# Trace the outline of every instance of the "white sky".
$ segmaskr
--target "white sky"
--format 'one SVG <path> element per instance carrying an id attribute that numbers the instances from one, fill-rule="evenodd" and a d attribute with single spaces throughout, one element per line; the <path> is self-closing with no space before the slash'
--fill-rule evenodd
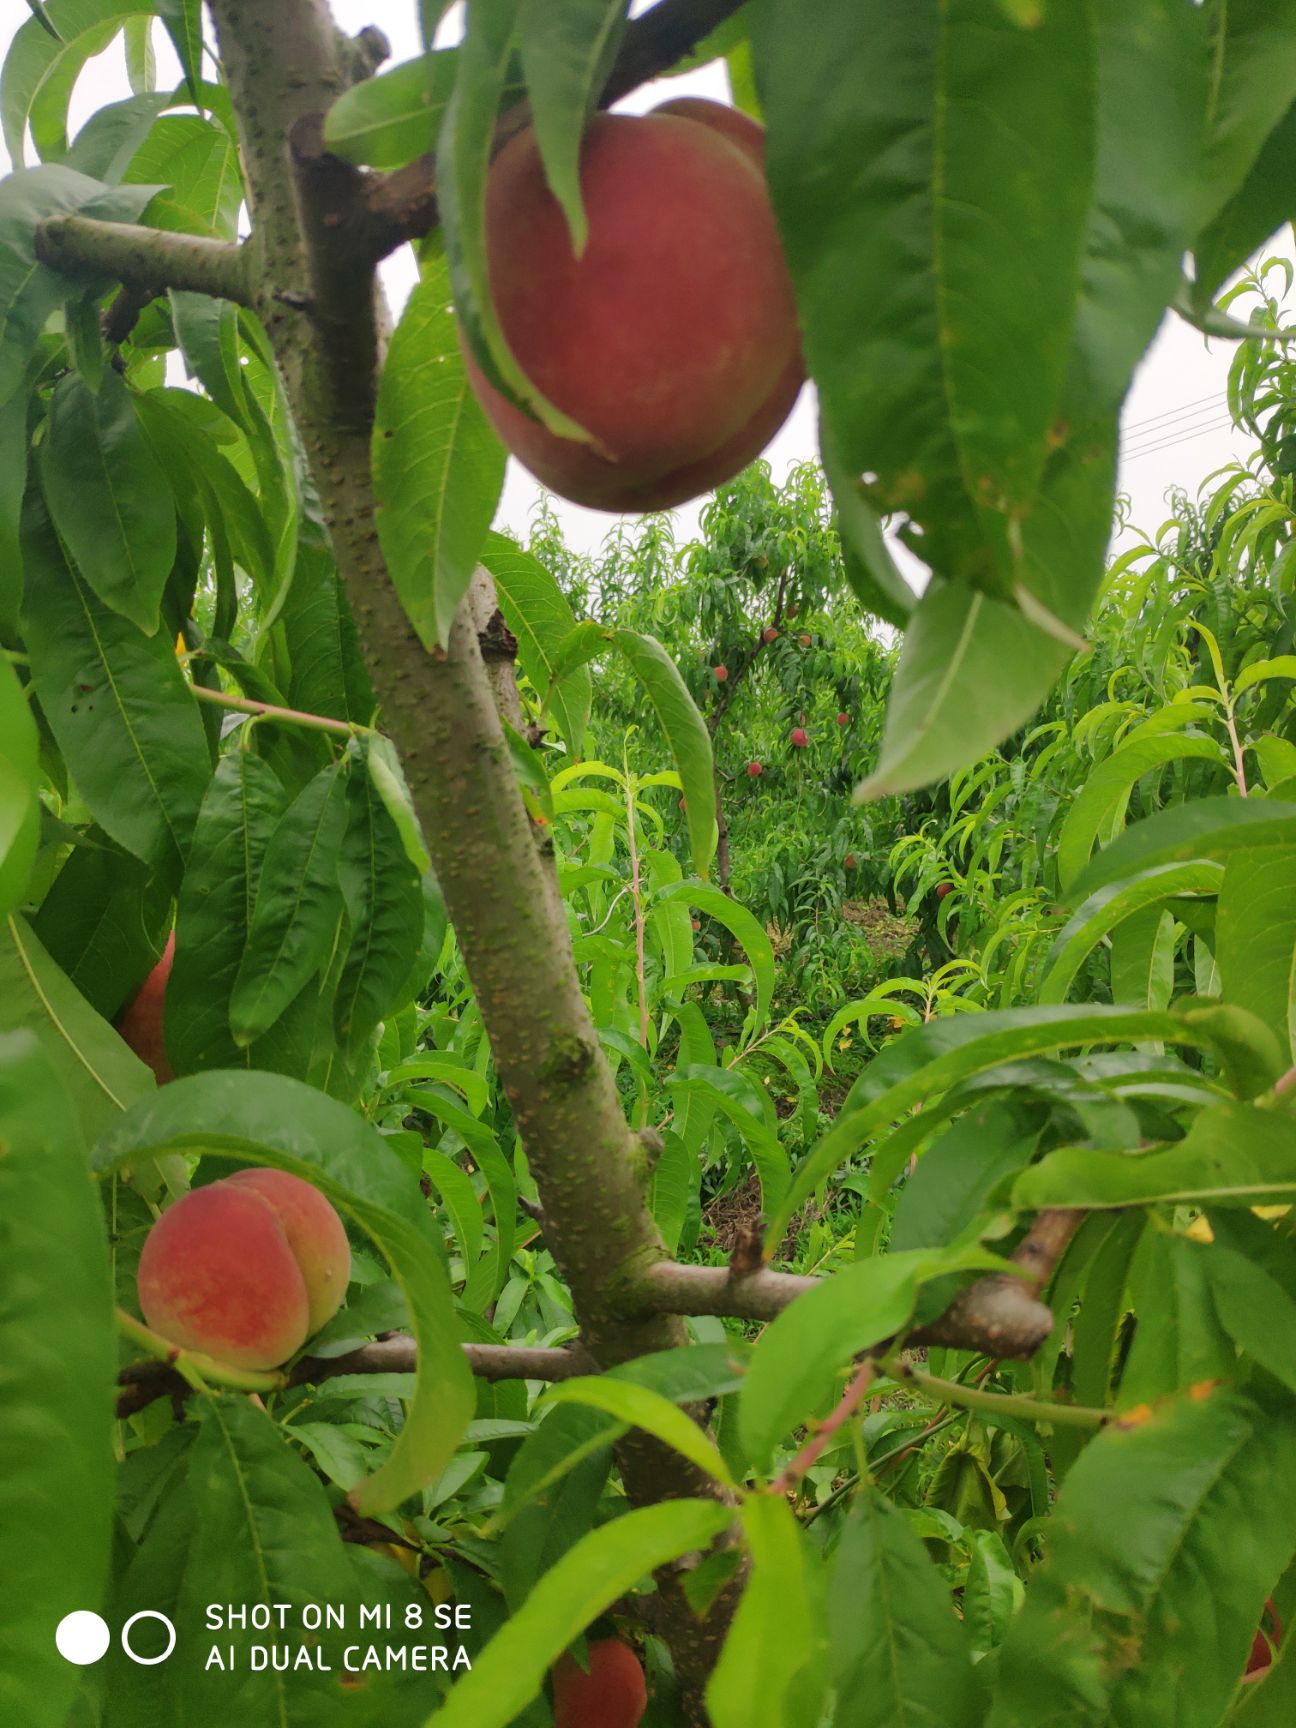
<path id="1" fill-rule="evenodd" d="M 1139 367 L 1124 410 L 1120 487 L 1132 497 L 1131 524 L 1152 534 L 1166 515 L 1165 494 L 1175 484 L 1192 492 L 1206 475 L 1232 458 L 1249 455 L 1248 442 L 1229 427 L 1224 399 L 1232 343 L 1207 340 L 1171 314 Z M 415 0 L 332 0 L 338 23 L 350 33 L 377 22 L 392 41 L 394 63 L 419 52 Z M 71 108 L 72 134 L 101 105 L 129 94 L 120 39 L 107 52 L 88 64 L 74 92 Z M 778 482 L 793 464 L 817 456 L 813 391 L 807 386 L 790 418 L 764 453 Z M 728 95 L 722 68 L 717 65 L 692 75 L 641 89 L 619 106 L 629 111 L 647 110 L 668 94 Z M 516 462 L 509 462 L 498 525 L 522 537 L 540 492 L 536 484 Z M 555 499 L 567 539 L 577 550 L 592 551 L 612 528 L 613 518 Z M 401 304 L 414 280 L 413 256 L 407 250 L 383 267 L 393 304 Z M 15 31 L 30 15 L 24 0 L 0 0 L 0 54 Z M 172 87 L 180 78 L 170 45 L 159 24 L 154 31 L 160 88 Z M 675 511 L 677 539 L 681 545 L 694 536 L 702 501 Z M 443 23 L 442 35 L 452 38 L 459 28 L 457 5 Z M 897 554 L 910 573 L 922 568 L 898 547 Z M 1279 249 L 1292 256 L 1290 232 L 1285 232 Z M 634 11 L 642 10 L 647 0 L 636 0 Z M 8 165 L 0 146 L 0 165 Z"/>

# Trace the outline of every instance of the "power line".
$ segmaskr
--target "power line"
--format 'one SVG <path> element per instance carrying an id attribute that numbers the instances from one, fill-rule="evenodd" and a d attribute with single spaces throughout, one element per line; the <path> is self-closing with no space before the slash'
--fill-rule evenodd
<path id="1" fill-rule="evenodd" d="M 1223 402 L 1226 398 L 1226 392 L 1217 391 L 1196 400 L 1131 423 L 1124 429 L 1128 435 L 1138 433 L 1162 421 L 1175 419 L 1191 410 L 1195 410 L 1206 404 Z"/>
<path id="2" fill-rule="evenodd" d="M 1208 424 L 1213 424 L 1222 417 L 1231 417 L 1226 409 L 1217 406 L 1199 411 L 1178 421 L 1168 422 L 1164 425 L 1134 436 L 1124 435 L 1121 441 L 1128 454 L 1135 449 L 1156 443 L 1167 437 L 1192 432 Z"/>
<path id="3" fill-rule="evenodd" d="M 1231 416 L 1226 416 L 1218 421 L 1176 434 L 1161 441 L 1143 445 L 1132 452 L 1122 451 L 1122 460 L 1132 461 L 1208 434 L 1233 429 L 1233 423 Z"/>

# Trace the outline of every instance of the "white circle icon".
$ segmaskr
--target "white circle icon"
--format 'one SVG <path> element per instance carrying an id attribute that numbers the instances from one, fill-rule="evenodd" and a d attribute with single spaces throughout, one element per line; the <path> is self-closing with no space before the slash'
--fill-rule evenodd
<path id="1" fill-rule="evenodd" d="M 174 1649 L 176 1641 L 176 1629 L 168 1617 L 158 1611 L 142 1610 L 132 1615 L 123 1627 L 120 1636 L 123 1650 L 137 1665 L 155 1665 L 166 1660 Z M 167 1646 L 159 1655 L 145 1656 L 138 1654 L 130 1647 L 129 1636 L 132 1628 L 141 1620 L 155 1620 L 166 1626 L 169 1636 Z"/>
<path id="2" fill-rule="evenodd" d="M 109 1646 L 111 1634 L 108 1625 L 101 1616 L 92 1611 L 83 1610 L 70 1613 L 61 1620 L 56 1628 L 55 1639 L 57 1650 L 69 1662 L 81 1666 L 90 1665 L 100 1660 Z"/>

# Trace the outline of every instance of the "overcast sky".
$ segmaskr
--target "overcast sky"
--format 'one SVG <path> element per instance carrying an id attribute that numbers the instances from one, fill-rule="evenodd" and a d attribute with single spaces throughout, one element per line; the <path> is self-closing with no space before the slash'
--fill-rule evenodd
<path id="1" fill-rule="evenodd" d="M 1234 457 L 1246 457 L 1249 445 L 1229 427 L 1224 396 L 1232 343 L 1206 340 L 1174 316 L 1168 316 L 1136 375 L 1124 412 L 1120 486 L 1131 496 L 1131 523 L 1153 534 L 1166 514 L 1165 495 L 1176 484 L 1192 492 L 1205 476 Z M 406 59 L 419 51 L 414 0 L 333 0 L 333 11 L 342 27 L 352 32 L 378 21 L 393 43 L 393 60 Z M 71 113 L 72 133 L 102 104 L 128 95 L 121 38 L 104 54 L 88 64 L 74 92 Z M 813 391 L 808 386 L 786 424 L 765 452 L 778 481 L 792 464 L 817 456 Z M 716 65 L 681 79 L 641 89 L 619 106 L 632 112 L 650 108 L 669 94 L 695 93 L 727 98 L 723 67 Z M 498 525 L 523 537 L 539 494 L 537 484 L 510 460 Z M 570 544 L 591 551 L 611 529 L 613 518 L 557 500 L 556 505 Z M 414 281 L 413 257 L 407 250 L 384 267 L 389 294 L 398 307 Z M 0 49 L 30 15 L 23 0 L 0 0 Z M 161 88 L 178 83 L 179 71 L 160 25 L 154 30 Z M 676 511 L 678 541 L 683 543 L 695 534 L 700 503 Z M 441 27 L 451 38 L 459 27 L 455 7 Z M 1290 234 L 1285 232 L 1281 249 L 1291 256 Z"/>

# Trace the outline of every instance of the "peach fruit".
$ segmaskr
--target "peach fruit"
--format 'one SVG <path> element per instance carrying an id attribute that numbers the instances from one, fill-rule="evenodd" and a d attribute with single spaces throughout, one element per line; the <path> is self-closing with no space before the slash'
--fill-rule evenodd
<path id="1" fill-rule="evenodd" d="M 751 761 L 747 767 L 747 772 L 750 777 L 754 778 L 760 776 L 763 771 L 762 764 L 757 761 Z"/>
<path id="2" fill-rule="evenodd" d="M 800 725 L 791 730 L 790 739 L 791 744 L 798 749 L 807 747 L 809 741 L 807 733 Z"/>
<path id="3" fill-rule="evenodd" d="M 850 715 L 845 712 L 839 712 L 835 719 L 839 727 L 847 727 L 850 723 Z"/>
<path id="4" fill-rule="evenodd" d="M 553 1668 L 554 1728 L 638 1728 L 648 1704 L 644 1669 L 631 1647 L 618 1638 L 591 1639 L 587 1645 L 588 1672 L 584 1671 L 570 1654 L 564 1655 Z"/>
<path id="5" fill-rule="evenodd" d="M 804 377 L 791 287 L 762 172 L 763 134 L 755 122 L 721 105 L 686 99 L 644 116 L 597 114 L 581 143 L 581 181 L 589 227 L 582 257 L 575 257 L 565 216 L 548 188 L 533 131 L 512 138 L 490 167 L 486 200 L 486 248 L 491 291 L 501 330 L 520 368 L 536 389 L 589 433 L 591 444 L 554 435 L 488 383 L 465 345 L 467 369 L 482 406 L 504 443 L 542 483 L 573 502 L 617 512 L 665 509 L 714 488 L 757 457 L 791 409 Z"/>
<path id="6" fill-rule="evenodd" d="M 767 644 L 771 644 L 779 637 L 779 631 L 774 626 L 767 626 L 762 633 L 762 639 Z"/>
<path id="7" fill-rule="evenodd" d="M 165 994 L 174 956 L 175 937 L 172 931 L 163 953 L 133 998 L 114 1021 L 118 1033 L 135 1054 L 152 1069 L 159 1084 L 164 1084 L 175 1078 L 163 1037 L 163 1015 Z"/>
<path id="8" fill-rule="evenodd" d="M 726 681 L 729 675 L 727 667 L 722 664 L 714 667 L 714 675 L 718 683 Z"/>
<path id="9" fill-rule="evenodd" d="M 175 1345 L 204 1353 L 235 1368 L 264 1369 L 280 1365 L 335 1313 L 343 1300 L 350 1273 L 350 1249 L 340 1218 L 326 1199 L 309 1183 L 288 1173 L 269 1169 L 249 1169 L 184 1195 L 161 1215 L 148 1234 L 140 1258 L 137 1281 L 140 1307 L 148 1326 Z"/>

